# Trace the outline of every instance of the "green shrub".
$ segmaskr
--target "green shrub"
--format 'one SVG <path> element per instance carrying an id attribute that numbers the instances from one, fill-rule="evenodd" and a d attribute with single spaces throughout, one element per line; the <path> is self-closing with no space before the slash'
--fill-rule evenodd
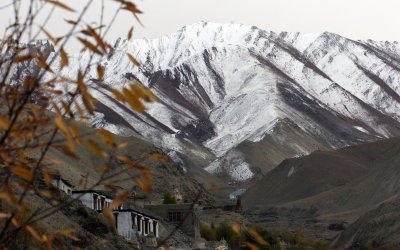
<path id="1" fill-rule="evenodd" d="M 239 243 L 239 235 L 231 228 L 233 227 L 229 225 L 225 222 L 221 222 L 217 228 L 216 229 L 216 234 L 217 240 L 221 240 L 222 239 L 226 240 L 228 244 L 232 247 L 233 246 L 237 246 Z"/>
<path id="2" fill-rule="evenodd" d="M 164 204 L 176 204 L 176 200 L 175 197 L 171 194 L 173 193 L 167 192 L 164 195 L 163 205 Z"/>
<path id="3" fill-rule="evenodd" d="M 217 241 L 216 232 L 215 228 L 211 227 L 209 227 L 206 225 L 201 223 L 200 226 L 200 231 L 201 237 L 208 241 Z"/>

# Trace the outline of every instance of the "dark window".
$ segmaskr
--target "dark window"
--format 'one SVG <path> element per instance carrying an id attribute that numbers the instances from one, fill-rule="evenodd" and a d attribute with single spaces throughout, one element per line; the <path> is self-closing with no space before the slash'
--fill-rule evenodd
<path id="1" fill-rule="evenodd" d="M 147 219 L 146 218 L 144 222 L 145 224 L 145 231 L 144 229 L 146 235 L 147 234 L 149 233 L 149 220 Z"/>
<path id="2" fill-rule="evenodd" d="M 114 213 L 115 221 L 115 226 L 118 230 L 118 213 Z"/>
<path id="3" fill-rule="evenodd" d="M 180 222 L 182 217 L 181 214 L 181 212 L 169 212 L 168 215 L 169 221 L 174 222 Z"/>
<path id="4" fill-rule="evenodd" d="M 96 210 L 97 210 L 97 202 L 98 196 L 95 194 L 93 194 L 93 209 Z"/>
<path id="5" fill-rule="evenodd" d="M 157 227 L 157 222 L 155 221 L 153 221 L 153 231 L 155 236 L 157 237 L 157 229 L 156 231 Z"/>
<path id="6" fill-rule="evenodd" d="M 138 215 L 137 218 L 137 231 L 140 231 L 141 229 L 141 216 Z"/>

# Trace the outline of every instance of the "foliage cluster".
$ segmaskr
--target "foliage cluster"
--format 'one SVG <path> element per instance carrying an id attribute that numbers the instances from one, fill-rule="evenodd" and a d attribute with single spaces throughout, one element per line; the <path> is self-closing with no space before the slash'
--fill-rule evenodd
<path id="1" fill-rule="evenodd" d="M 169 191 L 165 193 L 164 196 L 163 200 L 163 204 L 176 204 L 176 199 L 174 195 L 170 192 Z"/>
<path id="2" fill-rule="evenodd" d="M 104 39 L 119 13 L 126 11 L 131 13 L 135 19 L 141 12 L 131 0 L 102 0 L 97 22 L 84 20 L 94 0 L 86 1 L 76 10 L 68 6 L 71 2 L 64 0 L 9 0 L 0 7 L 0 11 L 14 13 L 13 22 L 7 27 L 3 36 L 0 40 L 0 248 L 7 248 L 12 240 L 23 233 L 30 236 L 23 238 L 36 241 L 41 248 L 52 248 L 55 238 L 66 237 L 75 241 L 79 240 L 74 235 L 75 230 L 70 228 L 56 232 L 48 232 L 40 224 L 41 220 L 53 215 L 74 201 L 56 202 L 55 194 L 52 190 L 52 180 L 65 162 L 48 156 L 51 150 L 57 151 L 75 161 L 79 160 L 77 147 L 84 147 L 90 150 L 94 156 L 101 157 L 107 164 L 99 166 L 92 166 L 91 172 L 77 182 L 84 183 L 90 175 L 100 176 L 92 186 L 85 185 L 86 189 L 107 189 L 116 192 L 117 188 L 112 181 L 118 176 L 129 171 L 135 171 L 136 177 L 132 178 L 132 186 L 140 186 L 145 192 L 150 192 L 152 182 L 150 177 L 153 173 L 145 167 L 117 152 L 127 144 L 119 144 L 109 131 L 102 129 L 95 130 L 89 134 L 82 133 L 82 126 L 96 115 L 96 97 L 92 95 L 91 89 L 102 82 L 107 68 L 99 62 L 102 58 L 113 57 L 112 48 Z M 156 101 L 156 97 L 141 84 L 133 83 L 121 89 L 108 89 L 122 105 L 140 113 L 145 109 L 144 102 Z M 89 56 L 89 60 L 81 65 L 75 76 L 62 74 L 62 69 L 68 67 L 71 57 L 66 48 L 67 44 L 74 39 L 78 41 Z M 67 13 L 76 13 L 75 19 L 64 19 L 70 28 L 57 37 L 46 29 L 56 14 L 62 16 Z M 103 209 L 104 216 L 114 225 L 113 208 L 118 207 L 127 197 L 131 190 L 125 190 L 118 193 L 111 205 Z M 47 199 L 55 199 L 51 208 L 34 208 L 25 201 L 30 194 Z M 106 23 L 103 18 L 109 3 L 119 6 L 110 22 Z M 51 50 L 44 50 L 37 41 L 39 35 L 43 35 L 52 43 Z M 93 67 L 97 72 L 97 79 L 92 80 L 88 73 Z M 118 160 L 125 163 L 116 170 L 111 163 Z M 131 55 L 126 54 L 133 65 L 139 66 L 139 62 Z M 127 32 L 127 39 L 131 39 L 133 26 Z M 49 114 L 48 110 L 54 111 L 55 115 Z M 153 154 L 154 160 L 161 157 Z M 39 181 L 45 185 L 35 185 Z"/>

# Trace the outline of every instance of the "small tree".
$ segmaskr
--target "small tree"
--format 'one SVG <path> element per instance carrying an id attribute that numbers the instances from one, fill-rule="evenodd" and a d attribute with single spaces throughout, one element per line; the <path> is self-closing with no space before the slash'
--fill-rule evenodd
<path id="1" fill-rule="evenodd" d="M 97 100 L 91 93 L 91 84 L 101 83 L 106 70 L 105 66 L 100 63 L 102 59 L 113 56 L 113 48 L 104 39 L 118 14 L 123 11 L 129 11 L 135 18 L 142 12 L 129 0 L 102 0 L 97 21 L 85 20 L 85 15 L 93 4 L 93 0 L 83 1 L 76 10 L 68 6 L 72 1 L 60 0 L 33 0 L 27 1 L 11 0 L 0 8 L 1 15 L 5 12 L 14 14 L 13 22 L 6 29 L 0 40 L 0 248 L 9 248 L 21 233 L 29 234 L 37 243 L 38 248 L 52 248 L 52 240 L 63 235 L 73 240 L 78 240 L 73 234 L 75 229 L 67 229 L 57 232 L 46 232 L 45 228 L 38 226 L 41 220 L 58 212 L 73 201 L 62 201 L 55 203 L 49 209 L 33 208 L 26 200 L 29 195 L 53 199 L 57 194 L 51 190 L 52 175 L 59 171 L 60 160 L 48 158 L 48 153 L 52 150 L 63 153 L 73 161 L 78 160 L 77 146 L 88 148 L 93 154 L 111 164 L 93 167 L 85 178 L 94 173 L 100 177 L 86 189 L 102 188 L 116 190 L 112 181 L 119 174 L 129 171 L 136 171 L 141 177 L 131 179 L 146 192 L 150 192 L 150 177 L 151 171 L 124 156 L 118 155 L 118 151 L 127 144 L 119 144 L 112 134 L 104 129 L 92 130 L 90 135 L 81 132 L 82 128 L 78 121 L 87 121 L 94 117 Z M 156 101 L 155 96 L 141 84 L 134 83 L 122 89 L 108 89 L 110 95 L 114 95 L 120 104 L 140 113 L 145 109 L 142 101 Z M 89 60 L 73 75 L 66 76 L 61 74 L 62 69 L 69 66 L 70 56 L 66 47 L 71 39 L 76 39 L 89 56 Z M 129 189 L 117 194 L 111 206 L 103 210 L 104 215 L 114 226 L 112 209 L 117 207 L 128 197 Z M 46 26 L 61 15 L 70 27 L 57 36 L 48 31 Z M 108 5 L 119 5 L 114 14 L 114 18 L 107 24 L 103 17 Z M 44 35 L 51 43 L 51 49 L 43 49 L 44 42 L 37 42 L 38 35 Z M 117 169 L 112 169 L 111 163 L 117 160 L 125 163 Z M 97 69 L 97 80 L 88 74 L 91 68 Z M 139 66 L 139 62 L 131 55 L 127 54 L 133 65 Z M 133 26 L 127 32 L 127 40 L 132 38 Z M 74 12 L 78 15 L 72 21 L 67 13 Z M 44 187 L 38 188 L 37 182 L 44 183 Z M 48 110 L 52 110 L 56 114 L 49 115 Z M 34 248 L 35 244 L 24 246 Z"/>
<path id="2" fill-rule="evenodd" d="M 176 204 L 176 199 L 172 194 L 172 193 L 168 191 L 168 193 L 167 191 L 164 195 L 163 204 Z"/>

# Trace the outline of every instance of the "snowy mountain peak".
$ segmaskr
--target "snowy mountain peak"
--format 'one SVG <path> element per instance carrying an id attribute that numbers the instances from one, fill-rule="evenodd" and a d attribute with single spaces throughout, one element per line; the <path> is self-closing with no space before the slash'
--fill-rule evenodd
<path id="1" fill-rule="evenodd" d="M 356 41 L 327 32 L 305 34 L 285 32 L 278 33 L 265 31 L 256 27 L 233 23 L 225 24 L 199 22 L 157 39 L 138 39 L 131 42 L 124 40 L 117 40 L 112 56 L 100 62 L 107 68 L 103 84 L 93 83 L 92 92 L 100 101 L 97 108 L 98 116 L 93 122 L 96 126 L 109 128 L 117 133 L 137 132 L 157 145 L 184 155 L 194 155 L 209 159 L 212 154 L 218 158 L 205 169 L 220 175 L 228 173 L 235 181 L 254 177 L 254 169 L 259 168 L 261 172 L 267 171 L 282 158 L 306 154 L 316 149 L 338 147 L 400 134 L 400 47 L 398 43 L 391 43 L 367 41 Z M 104 84 L 120 88 L 133 81 L 140 81 L 151 89 L 161 101 L 148 106 L 148 111 L 142 114 L 130 112 L 114 98 Z M 264 144 L 268 146 L 261 159 L 257 166 L 250 164 L 243 148 Z M 64 74 L 74 74 L 78 67 L 88 61 L 87 53 L 76 57 L 72 67 L 64 70 Z M 126 56 L 126 52 L 132 53 L 141 64 L 141 68 L 134 66 Z M 90 74 L 97 75 L 95 69 Z"/>

